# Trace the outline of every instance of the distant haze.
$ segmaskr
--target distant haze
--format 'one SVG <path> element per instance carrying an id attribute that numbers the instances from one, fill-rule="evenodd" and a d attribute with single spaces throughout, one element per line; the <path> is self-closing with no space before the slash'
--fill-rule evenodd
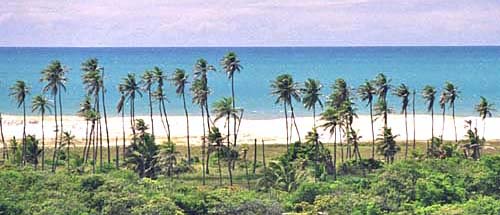
<path id="1" fill-rule="evenodd" d="M 50 1 L 38 0 L 24 0 L 14 1 L 0 0 L 0 46 L 81 46 L 85 47 L 114 46 L 284 46 L 371 46 L 400 45 L 500 45 L 500 1 L 496 0 L 313 0 L 304 1 L 290 0 L 221 0 L 217 1 L 197 0 L 168 1 L 162 0 L 113 0 L 109 1 L 95 0 Z"/>

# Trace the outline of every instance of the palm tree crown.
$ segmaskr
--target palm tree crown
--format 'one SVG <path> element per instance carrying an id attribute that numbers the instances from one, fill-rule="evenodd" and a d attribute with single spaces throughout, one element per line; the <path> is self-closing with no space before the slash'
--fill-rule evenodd
<path id="1" fill-rule="evenodd" d="M 426 85 L 423 90 L 422 93 L 423 98 L 428 102 L 427 109 L 427 111 L 432 111 L 432 109 L 434 105 L 436 90 L 433 86 L 427 85 Z"/>
<path id="2" fill-rule="evenodd" d="M 233 103 L 232 98 L 228 97 L 225 97 L 213 103 L 212 107 L 213 107 L 212 111 L 215 115 L 215 119 L 213 120 L 217 121 L 223 117 L 227 117 L 239 119 L 238 112 L 240 111 L 237 109 L 233 109 L 232 104 Z"/>
<path id="3" fill-rule="evenodd" d="M 65 90 L 66 90 L 65 84 L 67 80 L 66 75 L 65 77 L 66 73 L 70 70 L 68 68 L 62 65 L 60 61 L 55 60 L 50 63 L 49 66 L 42 71 L 42 77 L 39 81 L 47 82 L 46 86 L 44 86 L 43 91 L 45 92 L 49 92 L 53 95 L 56 95 L 60 89 Z"/>
<path id="4" fill-rule="evenodd" d="M 129 73 L 126 78 L 123 78 L 123 82 L 120 84 L 119 85 L 119 91 L 122 92 L 123 92 L 124 96 L 129 99 L 135 99 L 136 95 L 142 96 L 142 94 L 140 90 L 140 87 L 137 81 L 136 82 L 136 78 L 135 74 L 131 73 Z"/>
<path id="5" fill-rule="evenodd" d="M 18 108 L 22 106 L 25 102 L 26 98 L 29 94 L 30 90 L 30 87 L 23 81 L 19 80 L 15 82 L 15 83 L 10 89 L 11 93 L 10 94 L 15 100 L 17 102 L 17 106 Z"/>
<path id="6" fill-rule="evenodd" d="M 404 113 L 407 109 L 409 102 L 410 91 L 407 85 L 403 84 L 400 84 L 394 91 L 394 95 L 401 98 L 402 100 L 401 114 L 402 113 Z"/>
<path id="7" fill-rule="evenodd" d="M 481 96 L 480 98 L 480 102 L 475 107 L 476 112 L 478 112 L 480 116 L 483 120 L 487 117 L 491 117 L 494 111 L 496 111 L 494 104 L 489 102 L 485 97 Z"/>
<path id="8" fill-rule="evenodd" d="M 229 79 L 232 79 L 234 74 L 234 72 L 240 72 L 242 68 L 241 64 L 240 66 L 240 61 L 237 56 L 236 53 L 232 52 L 229 52 L 223 57 L 221 61 L 221 65 L 226 73 Z"/>
<path id="9" fill-rule="evenodd" d="M 308 79 L 308 80 L 304 82 L 304 87 L 302 90 L 303 96 L 302 100 L 306 109 L 310 110 L 315 107 L 316 104 L 319 104 L 320 107 L 323 107 L 323 105 L 320 98 L 322 94 L 321 93 L 322 86 L 320 82 L 317 80 L 312 79 Z"/>
<path id="10" fill-rule="evenodd" d="M 357 92 L 360 99 L 367 102 L 367 105 L 371 104 L 373 102 L 373 98 L 377 91 L 376 90 L 371 81 L 364 81 L 366 82 L 361 85 L 360 85 Z"/>
<path id="11" fill-rule="evenodd" d="M 185 91 L 185 88 L 188 83 L 189 74 L 188 76 L 185 71 L 181 69 L 177 68 L 174 72 L 172 79 L 171 79 L 176 88 L 176 92 L 178 95 L 182 95 Z"/>
<path id="12" fill-rule="evenodd" d="M 294 82 L 292 76 L 289 74 L 282 74 L 277 77 L 275 81 L 272 82 L 271 87 L 272 89 L 271 94 L 277 96 L 276 103 L 275 101 L 276 104 L 282 102 L 286 103 L 287 104 L 291 104 L 293 97 L 296 101 L 300 101 L 300 91 L 298 85 L 298 83 Z"/>
<path id="13" fill-rule="evenodd" d="M 49 101 L 48 98 L 42 95 L 37 95 L 33 97 L 32 102 L 32 112 L 38 112 L 43 115 L 48 112 L 51 112 L 51 110 L 53 106 L 52 102 Z"/>

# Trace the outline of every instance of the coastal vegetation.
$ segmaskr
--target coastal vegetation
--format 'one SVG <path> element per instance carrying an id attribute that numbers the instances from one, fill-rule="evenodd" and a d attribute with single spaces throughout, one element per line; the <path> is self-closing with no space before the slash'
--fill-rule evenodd
<path id="1" fill-rule="evenodd" d="M 41 73 L 41 79 L 46 85 L 38 91 L 30 88 L 29 83 L 19 80 L 10 87 L 10 95 L 23 111 L 23 133 L 19 144 L 15 138 L 6 141 L 3 134 L 4 127 L 0 116 L 2 155 L 0 171 L 0 214 L 280 214 L 286 212 L 319 214 L 500 214 L 500 155 L 483 151 L 487 142 L 484 132 L 480 135 L 477 128 L 467 121 L 465 138 L 458 138 L 455 117 L 455 103 L 461 94 L 456 85 L 446 81 L 437 100 L 438 88 L 429 85 L 420 90 L 431 116 L 431 135 L 427 142 L 416 142 L 414 125 L 413 144 L 411 148 L 408 128 L 408 111 L 411 105 L 415 122 L 415 97 L 417 91 L 404 83 L 394 86 L 391 79 L 382 73 L 355 89 L 342 78 L 337 78 L 328 93 L 319 80 L 308 79 L 302 84 L 294 79 L 291 74 L 281 74 L 270 82 L 269 94 L 275 98 L 275 105 L 283 107 L 286 145 L 260 145 L 237 141 L 245 108 L 236 106 L 236 73 L 244 70 L 237 53 L 229 52 L 220 61 L 220 70 L 204 59 L 196 60 L 192 75 L 178 67 L 170 75 L 157 66 L 147 70 L 142 74 L 128 73 L 118 86 L 106 86 L 104 68 L 95 57 L 87 60 L 81 64 L 81 81 L 86 93 L 76 114 L 85 120 L 86 129 L 83 147 L 77 145 L 70 128 L 63 128 L 63 94 L 66 90 L 68 68 L 55 59 Z M 177 144 L 170 131 L 177 125 L 169 122 L 167 90 L 175 91 L 183 105 L 186 122 L 186 145 Z M 115 107 L 122 119 L 122 143 L 120 147 L 117 136 L 113 147 L 108 127 L 106 91 L 116 89 L 121 95 Z M 393 109 L 388 99 L 391 94 L 401 99 L 400 110 L 404 116 L 405 142 L 399 143 L 388 122 Z M 212 99 L 208 72 L 224 72 L 230 82 L 230 96 Z M 199 146 L 190 143 L 190 119 L 186 95 L 201 113 L 203 134 Z M 358 117 L 357 101 L 370 108 L 371 142 L 361 142 L 355 123 Z M 40 93 L 31 98 L 31 110 L 40 114 L 42 134 L 41 140 L 26 131 L 26 109 L 32 92 Z M 313 125 L 306 134 L 300 134 L 294 108 L 300 104 L 312 113 Z M 483 121 L 494 114 L 495 105 L 482 96 L 474 109 Z M 54 117 L 55 128 L 52 148 L 46 146 L 44 117 L 51 112 Z M 452 112 L 455 141 L 448 141 L 443 138 L 447 106 Z M 439 102 L 443 123 L 441 135 L 435 136 L 434 121 L 434 102 Z M 149 120 L 136 119 L 136 101 L 147 99 Z M 329 132 L 334 142 L 322 143 L 317 132 L 321 129 Z M 166 140 L 161 142 L 154 129 L 165 129 Z M 155 110 L 159 112 L 162 128 L 155 128 Z M 380 131 L 374 131 L 374 121 L 380 121 L 384 124 Z M 52 153 L 52 159 L 45 159 L 45 153 Z M 126 129 L 131 129 L 131 137 L 126 137 Z M 45 171 L 45 165 L 51 165 L 50 171 Z M 125 123 L 126 110 L 130 121 Z M 223 121 L 222 126 L 217 126 L 217 121 Z"/>

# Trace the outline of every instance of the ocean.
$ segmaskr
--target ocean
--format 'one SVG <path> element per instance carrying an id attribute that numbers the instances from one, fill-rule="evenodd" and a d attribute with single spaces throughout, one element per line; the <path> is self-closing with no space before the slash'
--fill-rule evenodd
<path id="1" fill-rule="evenodd" d="M 68 75 L 67 91 L 63 95 L 65 114 L 75 114 L 84 95 L 80 66 L 82 62 L 91 57 L 98 58 L 106 73 L 105 78 L 108 114 L 112 116 L 116 115 L 115 107 L 119 97 L 117 86 L 127 73 L 136 73 L 138 77 L 146 70 L 158 66 L 170 75 L 177 67 L 186 70 L 192 79 L 193 66 L 197 59 L 204 58 L 219 71 L 209 74 L 209 83 L 212 93 L 209 99 L 210 103 L 222 97 L 231 95 L 231 86 L 219 63 L 221 58 L 229 51 L 235 51 L 240 58 L 243 70 L 235 75 L 236 105 L 245 109 L 245 118 L 260 118 L 281 117 L 283 107 L 274 103 L 275 99 L 270 94 L 270 83 L 279 74 L 290 73 L 296 81 L 302 83 L 308 78 L 318 79 L 323 83 L 323 100 L 331 91 L 331 84 L 338 78 L 344 78 L 351 87 L 356 87 L 368 79 L 373 79 L 378 73 L 382 72 L 392 79 L 391 84 L 395 86 L 404 83 L 418 91 L 416 109 L 418 113 L 426 113 L 425 104 L 420 95 L 421 89 L 427 84 L 435 86 L 440 92 L 445 81 L 450 81 L 459 87 L 461 94 L 460 98 L 456 103 L 456 113 L 463 116 L 474 115 L 474 106 L 478 101 L 480 96 L 484 96 L 494 103 L 500 105 L 500 47 L 196 47 L 174 48 L 28 48 L 2 47 L 0 52 L 0 112 L 7 114 L 22 114 L 22 110 L 17 108 L 13 99 L 9 97 L 9 87 L 17 80 L 27 81 L 32 89 L 32 95 L 40 93 L 43 85 L 39 81 L 41 71 L 53 60 L 57 59 L 70 68 Z M 167 106 L 169 114 L 183 115 L 182 100 L 175 95 L 174 86 L 168 85 L 168 102 Z M 147 98 L 143 97 L 138 103 L 136 109 L 139 115 L 148 113 Z M 400 109 L 400 100 L 391 94 L 389 104 L 397 113 Z M 306 116 L 312 114 L 304 109 L 301 104 L 295 103 L 297 115 Z M 366 104 L 356 99 L 359 114 L 369 113 Z M 198 114 L 198 108 L 190 105 L 188 110 L 193 114 Z M 436 113 L 439 107 L 436 101 Z M 192 98 L 188 95 L 189 104 Z"/>

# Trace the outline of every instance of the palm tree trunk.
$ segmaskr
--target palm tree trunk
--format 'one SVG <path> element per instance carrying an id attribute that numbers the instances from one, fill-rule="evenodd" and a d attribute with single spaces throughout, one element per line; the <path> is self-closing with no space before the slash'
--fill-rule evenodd
<path id="1" fill-rule="evenodd" d="M 102 132 L 102 128 L 100 111 L 99 92 L 97 92 L 95 99 L 95 105 L 97 112 L 98 116 L 97 127 L 97 135 L 99 146 L 99 166 L 102 171 L 103 165 L 103 145 Z"/>
<path id="2" fill-rule="evenodd" d="M 95 175 L 96 170 L 96 166 L 97 152 L 97 147 L 96 143 L 97 139 L 97 135 L 95 134 L 99 131 L 96 128 L 96 121 L 94 118 L 91 134 L 93 131 L 94 135 L 91 135 L 92 141 L 91 139 L 92 145 L 92 171 Z"/>
<path id="3" fill-rule="evenodd" d="M 52 172 L 54 172 L 56 171 L 57 161 L 57 156 L 58 142 L 58 138 L 59 130 L 58 132 L 59 126 L 58 128 L 57 109 L 57 98 L 56 94 L 53 95 L 54 101 L 54 113 L 55 125 L 55 129 L 54 148 L 53 157 L 52 162 L 53 160 L 52 168 Z"/>
<path id="4" fill-rule="evenodd" d="M 105 102 L 105 91 L 103 87 L 101 94 L 102 98 L 102 103 L 104 115 L 104 119 L 106 135 L 107 149 L 108 154 L 107 157 L 108 161 L 108 165 L 110 165 L 111 161 L 111 153 L 110 144 L 109 131 L 108 127 L 107 114 Z M 102 76 L 103 78 L 104 76 L 104 70 Z"/>
<path id="5" fill-rule="evenodd" d="M 290 102 L 291 116 L 291 117 L 293 120 L 294 125 L 297 133 L 299 142 L 301 142 L 301 138 L 298 127 L 296 123 L 294 111 L 293 107 L 292 102 Z"/>
<path id="6" fill-rule="evenodd" d="M 230 121 L 230 116 L 228 113 L 227 117 L 227 121 L 226 119 L 227 123 L 227 146 L 229 149 L 230 145 L 230 125 L 229 127 Z"/>
<path id="7" fill-rule="evenodd" d="M 22 142 L 23 146 L 22 157 L 22 162 L 23 166 L 25 165 L 26 161 L 26 105 L 24 99 L 23 102 L 23 138 Z"/>
<path id="8" fill-rule="evenodd" d="M 344 152 L 342 138 L 342 126 L 339 126 L 339 142 L 340 146 L 341 158 L 341 163 L 344 163 Z"/>
<path id="9" fill-rule="evenodd" d="M 264 169 L 266 168 L 266 164 L 265 153 L 265 144 L 263 139 L 261 140 L 262 142 L 262 160 Z"/>
<path id="10" fill-rule="evenodd" d="M 416 148 L 416 125 L 415 108 L 415 102 L 416 92 L 414 89 L 413 93 L 412 106 L 413 122 L 413 150 L 417 149 Z"/>
<path id="11" fill-rule="evenodd" d="M 202 117 L 203 136 L 202 139 L 202 160 L 202 184 L 204 185 L 206 184 L 205 179 L 205 158 L 206 140 L 206 134 L 205 121 L 204 117 L 205 119 L 204 111 L 203 107 L 201 107 Z"/>
<path id="12" fill-rule="evenodd" d="M 435 109 L 431 108 L 431 141 L 432 139 L 433 137 L 434 139 L 434 110 Z"/>
<path id="13" fill-rule="evenodd" d="M 209 166 L 210 154 L 211 150 L 210 143 L 208 143 L 206 152 L 206 161 L 205 166 L 206 164 L 205 171 L 207 175 L 210 174 Z M 201 113 L 206 115 L 207 131 L 209 135 L 211 129 L 210 128 L 208 116 L 208 111 L 207 106 L 208 105 L 204 104 L 205 111 Z M 205 136 L 206 138 L 206 135 Z"/>
<path id="14" fill-rule="evenodd" d="M 125 114 L 123 109 L 121 112 L 122 117 L 121 115 L 122 121 L 122 147 L 123 145 L 122 152 L 122 156 L 125 160 L 126 146 L 126 142 L 125 125 Z"/>
<path id="15" fill-rule="evenodd" d="M 236 115 L 234 115 L 233 120 L 233 127 L 234 143 L 233 143 L 235 147 L 237 144 L 237 122 Z M 231 77 L 232 98 L 232 107 L 234 111 L 236 109 L 235 100 L 234 80 L 234 76 Z M 229 122 L 228 125 L 229 127 Z"/>
<path id="16" fill-rule="evenodd" d="M 220 159 L 221 155 L 220 148 L 222 146 L 217 146 L 217 153 L 218 151 L 217 158 L 218 167 L 219 179 L 219 185 L 222 186 L 222 173 Z"/>
<path id="17" fill-rule="evenodd" d="M 454 128 L 455 136 L 455 140 L 456 144 L 458 142 L 457 131 L 456 127 L 455 114 L 455 108 L 454 103 L 451 104 L 452 109 L 452 113 Z"/>
<path id="18" fill-rule="evenodd" d="M 164 100 L 165 99 L 161 98 L 162 108 L 163 113 L 165 116 L 165 120 L 167 127 L 167 132 L 168 130 L 167 137 L 168 141 L 171 141 L 171 136 L 170 125 L 168 120 L 168 116 L 166 110 L 165 103 L 164 105 Z"/>
<path id="19" fill-rule="evenodd" d="M 228 171 L 230 183 L 230 186 L 233 186 L 232 170 L 232 155 L 227 155 L 228 162 L 227 166 L 228 164 Z M 228 147 L 228 154 L 231 154 L 231 151 Z"/>
<path id="20" fill-rule="evenodd" d="M 405 152 L 405 159 L 407 159 L 408 151 L 408 143 L 409 145 L 408 136 L 408 129 L 407 114 L 407 110 L 406 107 L 404 111 L 405 119 L 405 125 L 406 137 Z"/>
<path id="21" fill-rule="evenodd" d="M 89 124 L 89 120 L 86 119 L 86 126 L 85 141 L 84 150 L 82 156 L 82 158 L 84 158 L 86 153 L 88 142 L 88 138 Z"/>
<path id="22" fill-rule="evenodd" d="M 284 111 L 285 115 L 286 127 L 286 138 L 287 154 L 289 151 L 289 141 L 288 122 L 287 106 L 287 102 L 285 100 L 284 102 Z"/>
<path id="23" fill-rule="evenodd" d="M 187 134 L 186 141 L 187 139 L 188 161 L 189 166 L 191 163 L 191 153 L 190 140 L 190 136 L 189 129 L 190 131 L 189 122 L 189 117 L 186 104 L 185 94 L 186 93 L 182 92 L 183 104 L 186 120 L 186 130 Z"/>
<path id="24" fill-rule="evenodd" d="M 148 88 L 148 94 L 149 104 L 150 114 L 151 128 L 152 136 L 155 136 L 154 127 L 153 112 L 152 101 L 151 90 L 152 89 Z"/>
<path id="25" fill-rule="evenodd" d="M 8 160 L 9 158 L 8 146 L 7 145 L 5 141 L 3 130 L 3 124 L 2 115 L 0 112 L 0 134 L 3 147 L 2 156 L 3 154 L 3 159 L 6 160 L 4 159 Z"/>
<path id="26" fill-rule="evenodd" d="M 115 157 L 116 169 L 119 169 L 119 148 L 118 141 L 118 137 L 116 137 L 115 142 Z"/>
<path id="27" fill-rule="evenodd" d="M 445 126 L 445 117 L 446 107 L 443 107 L 442 116 L 442 131 L 441 138 L 443 141 Z"/>
<path id="28" fill-rule="evenodd" d="M 316 118 L 315 115 L 316 117 L 315 103 L 313 106 L 313 127 L 316 128 Z"/>
<path id="29" fill-rule="evenodd" d="M 371 124 L 372 140 L 372 151 L 371 158 L 374 159 L 375 157 L 375 142 L 374 127 L 373 112 L 372 112 L 373 107 L 372 102 L 369 103 L 370 109 L 370 118 Z"/>
<path id="30" fill-rule="evenodd" d="M 68 139 L 66 145 L 67 143 L 66 148 L 66 159 L 68 172 L 70 172 L 70 141 L 72 141 Z"/>
<path id="31" fill-rule="evenodd" d="M 45 165 L 45 137 L 44 133 L 45 135 L 44 128 L 44 114 L 42 111 L 41 115 L 41 119 L 42 135 L 42 153 L 41 151 L 42 162 L 41 167 L 43 172 Z M 2 142 L 3 140 L 3 134 L 2 136 Z M 0 123 L 1 125 L 1 121 Z"/>
<path id="32" fill-rule="evenodd" d="M 136 136 L 136 135 L 134 123 L 134 118 L 133 114 L 134 110 L 133 110 L 134 108 L 133 101 L 134 100 L 130 99 L 130 123 L 134 139 Z"/>
<path id="33" fill-rule="evenodd" d="M 334 180 L 336 180 L 337 176 L 336 168 L 337 162 L 337 136 L 336 127 L 332 128 L 334 129 L 334 150 L 333 154 L 334 154 L 333 160 L 334 172 Z"/>
<path id="34" fill-rule="evenodd" d="M 254 157 L 253 161 L 254 159 L 253 164 L 253 172 L 254 176 L 256 173 L 257 157 L 257 140 L 255 137 L 254 142 Z"/>
<path id="35" fill-rule="evenodd" d="M 247 154 L 247 150 L 245 150 L 244 152 L 243 159 L 244 157 L 245 167 L 245 173 L 247 184 L 247 189 L 250 189 L 250 183 L 249 174 L 248 167 Z"/>
<path id="36" fill-rule="evenodd" d="M 61 144 L 59 145 L 62 145 L 64 131 L 63 126 L 63 114 L 62 103 L 61 90 L 59 90 L 58 92 L 59 102 L 58 100 L 59 104 L 59 111 L 60 119 L 59 117 L 60 123 L 60 128 L 61 128 L 60 132 L 60 136 L 59 140 Z"/>

